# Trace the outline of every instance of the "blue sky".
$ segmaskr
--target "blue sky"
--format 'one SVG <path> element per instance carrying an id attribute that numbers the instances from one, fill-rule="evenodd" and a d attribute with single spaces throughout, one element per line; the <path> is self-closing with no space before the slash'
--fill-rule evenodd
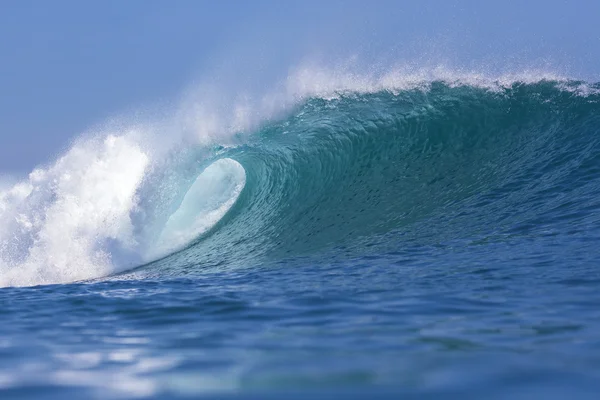
<path id="1" fill-rule="evenodd" d="M 218 75 L 222 79 L 242 75 L 258 84 L 267 83 L 307 57 L 319 57 L 330 60 L 356 55 L 367 63 L 371 61 L 395 63 L 410 60 L 447 63 L 466 68 L 518 69 L 520 65 L 544 65 L 559 72 L 590 80 L 597 80 L 600 75 L 600 2 L 595 0 L 495 1 L 440 0 L 436 1 L 266 1 L 163 1 L 141 0 L 89 2 L 56 0 L 52 1 L 3 0 L 0 6 L 0 173 L 24 173 L 40 163 L 49 162 L 68 145 L 70 139 L 109 117 L 137 107 L 176 99 L 185 88 L 196 80 Z"/>

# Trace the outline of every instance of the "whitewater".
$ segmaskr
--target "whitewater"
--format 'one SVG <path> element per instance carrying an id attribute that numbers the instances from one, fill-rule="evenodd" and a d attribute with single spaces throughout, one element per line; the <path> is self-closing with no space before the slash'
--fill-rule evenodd
<path id="1" fill-rule="evenodd" d="M 286 78 L 260 93 L 197 89 L 183 96 L 181 103 L 161 115 L 119 117 L 80 135 L 57 159 L 32 171 L 25 177 L 6 177 L 0 187 L 0 293 L 6 326 L 0 348 L 0 390 L 10 395 L 34 386 L 33 395 L 98 397 L 179 397 L 229 393 L 276 397 L 296 392 L 350 397 L 411 395 L 508 396 L 517 392 L 551 397 L 565 395 L 577 387 L 578 398 L 598 392 L 598 263 L 600 252 L 600 84 L 537 70 L 496 75 L 448 68 L 397 68 L 370 72 L 311 66 L 294 68 Z"/>

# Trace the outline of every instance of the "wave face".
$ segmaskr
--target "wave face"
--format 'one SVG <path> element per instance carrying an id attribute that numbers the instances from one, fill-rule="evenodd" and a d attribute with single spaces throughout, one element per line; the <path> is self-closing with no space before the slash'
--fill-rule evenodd
<path id="1" fill-rule="evenodd" d="M 164 267 L 187 265 L 255 265 L 273 261 L 313 258 L 320 261 L 401 251 L 409 247 L 466 241 L 490 241 L 593 227 L 598 218 L 600 180 L 600 95 L 592 91 L 583 96 L 577 89 L 579 83 L 562 84 L 557 82 L 515 83 L 498 90 L 470 85 L 453 85 L 437 81 L 423 88 L 393 92 L 384 90 L 368 93 L 346 92 L 329 99 L 311 98 L 298 107 L 288 119 L 266 126 L 246 145 L 227 151 L 226 156 L 236 160 L 246 169 L 247 183 L 235 206 L 220 225 L 192 246 L 160 264 Z"/>
<path id="2" fill-rule="evenodd" d="M 134 134 L 106 136 L 78 143 L 51 168 L 35 170 L 27 180 L 3 191 L 0 196 L 0 285 L 27 285 L 91 279 L 142 266 L 130 273 L 143 276 L 200 273 L 208 268 L 235 268 L 281 262 L 334 261 L 373 254 L 391 254 L 419 246 L 459 243 L 503 242 L 514 238 L 597 230 L 600 201 L 600 85 L 573 81 L 548 79 L 487 84 L 465 80 L 429 79 L 401 85 L 386 80 L 370 85 L 363 84 L 308 91 L 286 106 L 285 116 L 263 121 L 243 137 L 176 148 L 159 160 Z"/>

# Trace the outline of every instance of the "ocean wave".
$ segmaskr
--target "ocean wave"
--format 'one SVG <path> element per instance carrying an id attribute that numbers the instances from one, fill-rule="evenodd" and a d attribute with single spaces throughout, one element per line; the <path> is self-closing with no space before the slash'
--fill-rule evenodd
<path id="1" fill-rule="evenodd" d="M 166 121 L 108 129 L 81 138 L 52 165 L 34 170 L 26 180 L 3 187 L 0 193 L 0 286 L 60 283 L 97 278 L 143 265 L 144 274 L 197 272 L 198 266 L 235 267 L 299 257 L 351 257 L 374 248 L 395 251 L 405 246 L 533 233 L 537 230 L 560 229 L 560 223 L 590 221 L 598 207 L 600 85 L 532 72 L 491 78 L 475 73 L 454 72 L 444 69 L 361 74 L 301 67 L 277 89 L 252 102 L 246 99 L 223 108 L 208 100 L 188 103 Z M 562 218 L 549 218 L 560 211 Z"/>

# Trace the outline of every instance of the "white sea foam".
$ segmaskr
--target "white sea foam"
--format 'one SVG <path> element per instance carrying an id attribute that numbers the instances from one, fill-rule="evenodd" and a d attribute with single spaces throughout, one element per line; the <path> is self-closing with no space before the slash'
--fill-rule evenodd
<path id="1" fill-rule="evenodd" d="M 102 275 L 111 272 L 111 256 L 98 244 L 109 239 L 118 240 L 123 247 L 132 247 L 136 244 L 129 214 L 136 204 L 136 190 L 142 180 L 149 161 L 147 156 L 135 143 L 131 143 L 125 136 L 109 136 L 76 144 L 52 166 L 46 169 L 36 169 L 29 175 L 29 179 L 0 194 L 0 235 L 2 242 L 0 249 L 1 269 L 0 282 L 1 286 L 74 281 Z"/>

